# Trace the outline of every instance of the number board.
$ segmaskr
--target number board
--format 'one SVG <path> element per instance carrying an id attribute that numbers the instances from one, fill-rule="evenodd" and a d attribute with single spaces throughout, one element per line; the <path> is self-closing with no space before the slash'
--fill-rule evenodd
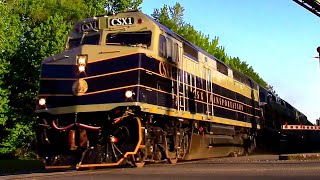
<path id="1" fill-rule="evenodd" d="M 99 26 L 99 25 L 98 21 L 90 21 L 92 22 L 88 22 L 81 24 L 80 29 L 80 31 L 84 32 L 89 31 L 98 30 Z"/>
<path id="2" fill-rule="evenodd" d="M 111 27 L 112 26 L 120 26 L 129 25 L 133 25 L 134 23 L 134 18 L 132 17 L 123 17 L 119 18 L 116 18 L 110 19 L 109 23 Z"/>

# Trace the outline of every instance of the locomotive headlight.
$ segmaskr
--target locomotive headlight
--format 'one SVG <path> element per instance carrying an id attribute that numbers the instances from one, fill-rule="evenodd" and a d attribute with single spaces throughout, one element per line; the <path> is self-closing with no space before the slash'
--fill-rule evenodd
<path id="1" fill-rule="evenodd" d="M 79 72 L 84 72 L 85 70 L 85 65 L 79 65 L 78 68 Z"/>
<path id="2" fill-rule="evenodd" d="M 132 97 L 134 93 L 130 90 L 128 90 L 125 92 L 125 96 L 128 98 L 131 98 Z"/>
<path id="3" fill-rule="evenodd" d="M 77 58 L 77 63 L 80 67 L 80 65 L 84 65 L 85 66 L 87 62 L 88 58 L 88 56 L 86 55 L 78 55 Z"/>
<path id="4" fill-rule="evenodd" d="M 38 102 L 38 103 L 40 106 L 44 106 L 46 103 L 46 99 L 44 98 L 40 98 Z"/>
<path id="5" fill-rule="evenodd" d="M 87 63 L 88 57 L 87 55 L 78 55 L 77 58 L 77 63 L 79 72 L 84 72 L 86 68 L 85 68 Z"/>

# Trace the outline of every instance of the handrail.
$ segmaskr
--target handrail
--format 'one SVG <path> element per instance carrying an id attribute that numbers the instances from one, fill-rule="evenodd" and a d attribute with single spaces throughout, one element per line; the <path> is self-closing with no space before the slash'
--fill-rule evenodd
<path id="1" fill-rule="evenodd" d="M 53 120 L 52 123 L 54 129 L 62 131 L 65 131 L 70 129 L 74 126 L 76 126 L 91 130 L 95 130 L 96 131 L 101 129 L 101 127 L 92 126 L 84 124 L 78 123 L 74 123 L 64 127 L 58 127 L 56 124 L 55 120 Z"/>

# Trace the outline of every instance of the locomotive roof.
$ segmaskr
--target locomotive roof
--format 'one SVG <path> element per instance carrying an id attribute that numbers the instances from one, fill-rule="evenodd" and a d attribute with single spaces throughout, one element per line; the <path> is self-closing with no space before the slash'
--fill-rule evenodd
<path id="1" fill-rule="evenodd" d="M 177 39 L 181 40 L 181 41 L 190 45 L 195 49 L 208 57 L 212 59 L 216 59 L 215 60 L 220 62 L 229 68 L 232 69 L 232 68 L 222 61 L 218 59 L 212 55 L 202 49 L 196 45 L 190 42 L 181 36 L 171 30 L 165 26 L 158 22 L 148 15 L 147 14 L 143 14 L 147 17 L 163 30 L 168 34 Z"/>
<path id="2" fill-rule="evenodd" d="M 238 71 L 236 70 L 232 68 L 222 61 L 218 59 L 212 55 L 202 49 L 196 45 L 190 42 L 181 36 L 171 30 L 165 26 L 158 22 L 148 15 L 147 14 L 143 14 L 147 17 L 152 21 L 159 27 L 163 30 L 169 35 L 170 35 L 175 38 L 180 40 L 181 41 L 190 45 L 199 52 L 200 52 L 210 58 L 220 62 L 227 66 L 229 68 L 233 70 L 234 71 Z M 257 83 L 251 78 L 249 76 L 245 75 L 246 77 L 250 79 L 254 82 L 261 88 L 270 93 L 272 93 L 271 91 L 265 88 Z M 301 114 L 306 117 L 305 115 L 292 106 L 292 105 L 280 98 L 282 100 L 287 104 L 292 107 Z M 243 73 L 239 71 L 237 72 L 242 73 L 243 75 Z"/>
<path id="3" fill-rule="evenodd" d="M 239 71 L 232 68 L 228 65 L 226 63 L 210 54 L 201 48 L 194 44 L 190 42 L 178 34 L 174 32 L 165 26 L 158 22 L 148 15 L 147 14 L 143 14 L 163 30 L 169 35 L 170 35 L 175 38 L 178 39 L 183 42 L 186 43 L 191 46 L 199 52 L 200 52 L 208 57 L 217 61 L 218 61 L 234 71 L 238 71 L 237 72 L 242 74 L 252 81 L 258 85 L 252 78 Z"/>

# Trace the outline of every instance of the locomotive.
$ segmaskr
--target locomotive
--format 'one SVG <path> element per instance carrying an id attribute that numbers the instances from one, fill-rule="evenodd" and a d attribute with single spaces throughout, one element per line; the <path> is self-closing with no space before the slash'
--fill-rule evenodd
<path id="1" fill-rule="evenodd" d="M 37 107 L 38 125 L 37 131 L 38 153 L 43 159 L 47 168 L 86 168 L 115 166 L 128 164 L 137 167 L 141 167 L 147 162 L 165 162 L 174 164 L 179 160 L 186 160 L 235 155 L 250 153 L 256 148 L 259 135 L 262 113 L 259 103 L 259 86 L 252 79 L 237 71 L 159 23 L 140 11 L 128 11 L 126 12 L 88 18 L 78 22 L 68 36 L 64 52 L 50 56 L 43 60 L 42 65 Z"/>

